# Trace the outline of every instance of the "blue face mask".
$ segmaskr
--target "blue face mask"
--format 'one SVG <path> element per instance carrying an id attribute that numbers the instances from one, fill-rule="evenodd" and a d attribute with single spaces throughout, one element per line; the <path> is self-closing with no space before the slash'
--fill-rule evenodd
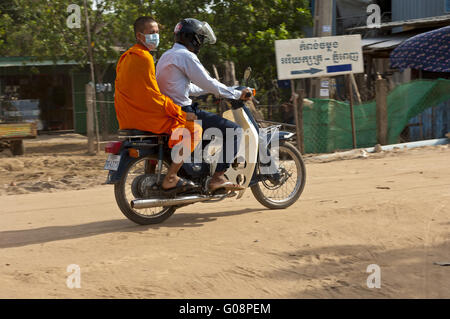
<path id="1" fill-rule="evenodd" d="M 148 49 L 150 50 L 154 50 L 158 47 L 159 43 L 159 35 L 158 33 L 154 33 L 152 34 L 144 34 L 145 38 L 145 43 Z"/>

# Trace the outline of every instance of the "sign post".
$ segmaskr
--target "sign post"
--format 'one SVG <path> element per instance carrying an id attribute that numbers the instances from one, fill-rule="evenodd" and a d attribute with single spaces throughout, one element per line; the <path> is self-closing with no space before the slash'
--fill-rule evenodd
<path id="1" fill-rule="evenodd" d="M 292 80 L 301 78 L 326 77 L 358 73 L 364 73 L 361 35 L 346 35 L 339 36 L 312 38 L 307 38 L 275 41 L 275 46 L 278 80 Z M 356 147 L 355 123 L 353 113 L 353 98 L 352 85 L 349 75 L 347 80 L 348 84 L 351 120 L 353 149 Z M 329 90 L 329 82 L 323 81 L 322 89 L 325 95 L 325 90 Z"/>
<path id="2" fill-rule="evenodd" d="M 352 144 L 354 150 L 356 147 L 356 137 L 355 124 L 353 106 L 353 92 L 352 85 L 350 77 L 350 75 L 347 75 L 347 84 L 349 97 L 350 113 L 351 122 L 352 136 Z"/>
<path id="3" fill-rule="evenodd" d="M 364 73 L 363 58 L 361 40 L 361 35 L 347 35 L 345 36 L 339 36 L 315 38 L 309 38 L 286 40 L 279 40 L 275 41 L 275 45 L 278 79 L 281 80 L 288 80 L 293 79 L 342 75 L 352 73 Z"/>

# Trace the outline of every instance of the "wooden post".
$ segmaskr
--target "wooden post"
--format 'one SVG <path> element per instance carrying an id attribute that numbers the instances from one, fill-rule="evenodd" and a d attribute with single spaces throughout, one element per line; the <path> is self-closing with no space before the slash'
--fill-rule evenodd
<path id="1" fill-rule="evenodd" d="M 387 104 L 388 86 L 386 80 L 380 77 L 375 81 L 376 95 L 376 111 L 377 133 L 377 140 L 378 144 L 385 145 L 387 144 L 388 123 Z"/>
<path id="2" fill-rule="evenodd" d="M 432 139 L 440 137 L 441 136 L 436 136 L 435 131 L 436 133 L 436 107 L 432 107 L 431 110 L 432 110 L 431 119 L 431 134 L 430 138 L 432 138 Z"/>
<path id="3" fill-rule="evenodd" d="M 333 78 L 329 78 L 329 85 L 328 90 L 329 88 L 329 98 L 332 99 L 336 99 L 336 80 L 333 76 Z"/>
<path id="4" fill-rule="evenodd" d="M 355 91 L 358 102 L 358 104 L 362 104 L 361 96 L 356 82 L 355 77 L 353 73 L 350 73 L 350 76 L 353 87 Z"/>
<path id="5" fill-rule="evenodd" d="M 219 82 L 220 80 L 218 72 L 217 67 L 213 64 L 212 66 L 214 74 L 214 76 Z"/>
<path id="6" fill-rule="evenodd" d="M 353 92 L 352 85 L 350 77 L 350 75 L 348 75 L 347 78 L 347 85 L 349 97 L 350 113 L 351 120 L 352 136 L 352 141 L 353 149 L 357 148 L 356 147 L 356 138 L 355 123 L 353 105 Z"/>
<path id="7" fill-rule="evenodd" d="M 231 86 L 238 85 L 239 82 L 236 80 L 235 71 L 235 67 L 234 62 L 230 61 L 225 61 L 224 66 L 225 64 L 225 69 L 224 84 Z"/>
<path id="8" fill-rule="evenodd" d="M 88 142 L 88 154 L 93 155 L 97 152 L 95 152 L 94 141 L 94 100 L 93 102 L 94 89 L 92 85 L 90 84 L 86 84 L 85 87 L 86 106 L 87 108 L 87 122 L 86 122 Z"/>
<path id="9" fill-rule="evenodd" d="M 222 114 L 224 110 L 222 108 L 222 100 L 220 100 L 216 105 L 216 113 L 218 114 Z M 221 81 L 220 80 L 217 68 L 214 63 L 212 66 L 215 79 L 219 81 Z"/>
<path id="10" fill-rule="evenodd" d="M 300 149 L 301 154 L 305 154 L 304 139 L 303 116 L 303 100 L 305 96 L 304 92 L 304 88 L 299 91 L 298 100 L 298 102 L 296 119 L 296 123 L 300 132 L 300 146 L 299 151 Z"/>
<path id="11" fill-rule="evenodd" d="M 373 98 L 373 87 L 372 78 L 373 72 L 372 74 L 373 64 L 373 60 L 372 56 L 369 55 L 367 58 L 367 79 L 366 83 L 368 95 L 366 97 L 368 100 Z"/>
<path id="12" fill-rule="evenodd" d="M 304 91 L 303 89 L 299 91 L 299 94 L 296 93 L 295 86 L 295 81 L 291 79 L 291 86 L 293 105 L 295 119 L 296 127 L 296 133 L 297 147 L 301 154 L 304 154 L 304 150 L 303 129 L 303 105 Z"/>

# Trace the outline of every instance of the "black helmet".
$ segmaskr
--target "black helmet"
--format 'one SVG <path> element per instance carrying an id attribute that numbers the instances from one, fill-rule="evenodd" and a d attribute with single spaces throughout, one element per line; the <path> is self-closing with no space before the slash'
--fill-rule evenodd
<path id="1" fill-rule="evenodd" d="M 175 27 L 174 32 L 175 38 L 175 42 L 180 43 L 187 47 L 191 51 L 197 54 L 201 46 L 205 43 L 214 44 L 216 40 L 215 34 L 210 26 L 207 22 L 203 22 L 192 18 L 187 18 L 179 22 Z"/>

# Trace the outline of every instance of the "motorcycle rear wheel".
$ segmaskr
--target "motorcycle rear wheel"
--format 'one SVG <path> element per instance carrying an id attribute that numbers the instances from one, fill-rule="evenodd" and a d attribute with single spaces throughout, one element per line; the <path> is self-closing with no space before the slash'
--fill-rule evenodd
<path id="1" fill-rule="evenodd" d="M 306 169 L 301 154 L 295 146 L 287 142 L 285 142 L 279 146 L 280 169 L 289 176 L 286 181 L 280 185 L 273 184 L 267 180 L 259 182 L 251 187 L 251 191 L 259 203 L 270 209 L 284 209 L 290 206 L 296 202 L 302 193 L 305 186 L 306 178 Z M 292 191 L 288 190 L 293 187 Z M 286 160 L 289 156 L 290 160 Z M 294 183 L 291 188 L 292 183 Z"/>
<path id="2" fill-rule="evenodd" d="M 129 219 L 137 224 L 144 225 L 156 224 L 161 223 L 170 217 L 175 212 L 176 208 L 172 206 L 141 209 L 133 209 L 130 204 L 131 200 L 135 199 L 131 187 L 134 178 L 146 173 L 145 170 L 146 160 L 157 160 L 157 156 L 147 156 L 149 157 L 137 158 L 130 162 L 121 178 L 119 182 L 114 185 L 115 196 L 117 204 L 124 215 Z M 162 174 L 164 175 L 170 165 L 169 161 L 163 160 Z M 157 173 L 157 167 L 155 173 Z"/>

